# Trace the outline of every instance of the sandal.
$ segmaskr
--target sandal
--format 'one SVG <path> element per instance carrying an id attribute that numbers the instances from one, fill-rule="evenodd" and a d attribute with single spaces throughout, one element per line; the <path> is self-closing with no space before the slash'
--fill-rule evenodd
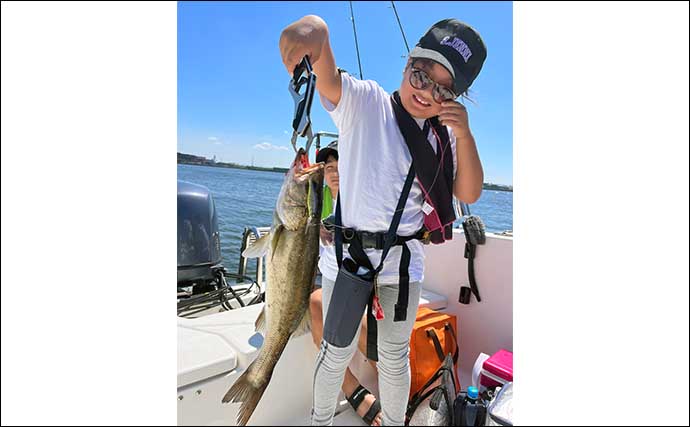
<path id="1" fill-rule="evenodd" d="M 360 384 L 355 390 L 350 397 L 347 397 L 347 400 L 356 412 L 358 408 L 361 404 L 366 396 L 367 395 L 372 393 Z M 373 422 L 378 414 L 381 410 L 380 402 L 376 399 L 367 412 L 362 418 L 368 425 L 372 425 Z"/>

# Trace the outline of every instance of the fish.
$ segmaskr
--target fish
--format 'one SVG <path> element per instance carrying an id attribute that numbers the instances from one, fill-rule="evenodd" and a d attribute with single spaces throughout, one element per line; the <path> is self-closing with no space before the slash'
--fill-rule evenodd
<path id="1" fill-rule="evenodd" d="M 265 306 L 255 322 L 256 331 L 264 334 L 264 341 L 256 358 L 234 383 L 222 399 L 222 403 L 241 402 L 237 418 L 238 425 L 246 425 L 270 382 L 275 367 L 291 336 L 297 336 L 308 332 L 310 327 L 309 300 L 316 274 L 319 251 L 319 234 L 322 206 L 324 163 L 309 164 L 306 152 L 300 148 L 284 179 L 275 207 L 271 230 L 243 252 L 245 259 L 266 255 L 266 299 Z"/>

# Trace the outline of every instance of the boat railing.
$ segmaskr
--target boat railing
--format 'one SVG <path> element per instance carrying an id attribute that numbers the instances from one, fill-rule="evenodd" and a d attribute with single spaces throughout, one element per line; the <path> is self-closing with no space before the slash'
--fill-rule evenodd
<path id="1" fill-rule="evenodd" d="M 240 277 L 247 276 L 247 269 L 248 259 L 241 254 L 249 247 L 254 244 L 257 240 L 270 232 L 271 227 L 245 227 L 242 237 L 240 252 L 240 257 L 238 270 L 238 274 Z M 256 260 L 256 276 L 255 280 L 260 286 L 263 282 L 263 257 L 258 257 Z M 238 283 L 242 282 L 242 279 L 238 279 Z"/>

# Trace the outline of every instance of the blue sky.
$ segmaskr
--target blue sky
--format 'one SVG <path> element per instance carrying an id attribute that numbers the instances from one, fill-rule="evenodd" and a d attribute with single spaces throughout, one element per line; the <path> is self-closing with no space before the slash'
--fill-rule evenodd
<path id="1" fill-rule="evenodd" d="M 337 65 L 359 77 L 359 72 L 348 1 L 330 2 L 180 2 L 178 9 L 178 151 L 217 158 L 221 161 L 268 166 L 287 167 L 294 156 L 290 143 L 294 103 L 287 89 L 290 77 L 282 64 L 278 47 L 279 34 L 283 28 L 306 14 L 317 14 L 327 22 Z M 471 128 L 476 139 L 487 182 L 512 185 L 512 31 L 512 2 L 395 2 L 410 48 L 432 24 L 444 18 L 454 17 L 471 25 L 482 35 L 488 51 L 487 60 L 470 93 L 478 105 L 467 104 Z M 353 2 L 355 21 L 364 78 L 375 80 L 390 93 L 399 87 L 405 62 L 406 50 L 390 1 L 382 2 Z M 311 116 L 314 130 L 338 131 L 319 101 L 316 93 Z"/>

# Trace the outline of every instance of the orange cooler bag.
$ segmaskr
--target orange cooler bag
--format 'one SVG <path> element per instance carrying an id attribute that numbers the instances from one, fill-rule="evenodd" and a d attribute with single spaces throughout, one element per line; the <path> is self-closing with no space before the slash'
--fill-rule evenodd
<path id="1" fill-rule="evenodd" d="M 453 358 L 456 382 L 456 390 L 461 390 L 457 373 L 458 354 L 457 329 L 456 315 L 440 312 L 427 308 L 419 308 L 410 341 L 410 360 L 411 378 L 410 397 L 424 386 L 424 385 L 436 372 L 441 366 L 446 354 L 450 353 Z"/>

